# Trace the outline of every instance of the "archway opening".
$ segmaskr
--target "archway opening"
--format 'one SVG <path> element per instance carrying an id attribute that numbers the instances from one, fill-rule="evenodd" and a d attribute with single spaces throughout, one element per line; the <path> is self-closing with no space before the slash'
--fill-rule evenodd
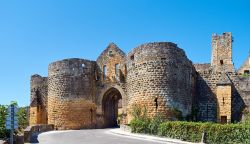
<path id="1" fill-rule="evenodd" d="M 104 126 L 108 128 L 113 127 L 117 127 L 118 125 L 118 115 L 121 114 L 122 104 L 122 96 L 120 92 L 116 89 L 115 88 L 111 88 L 104 94 L 102 102 L 102 106 L 104 117 Z"/>

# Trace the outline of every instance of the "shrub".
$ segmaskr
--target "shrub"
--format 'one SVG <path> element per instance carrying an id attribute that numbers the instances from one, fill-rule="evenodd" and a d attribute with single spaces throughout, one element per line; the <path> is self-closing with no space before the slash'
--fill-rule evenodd
<path id="1" fill-rule="evenodd" d="M 196 142 L 200 142 L 201 138 L 203 132 L 206 132 L 206 142 L 209 143 L 218 143 L 222 144 L 227 143 L 250 143 L 250 127 L 246 125 L 240 124 L 224 124 L 226 125 L 211 123 L 207 123 L 187 122 L 182 122 L 176 121 L 178 122 L 165 122 L 160 125 L 158 131 L 158 135 L 172 138 L 181 139 L 187 141 Z"/>
<path id="2" fill-rule="evenodd" d="M 208 122 L 204 123 L 200 122 L 196 122 L 174 121 L 163 121 L 162 117 L 158 115 L 152 119 L 139 117 L 132 120 L 130 124 L 132 131 L 133 132 L 137 133 L 141 133 L 152 134 L 171 138 L 180 139 L 185 141 L 196 142 L 200 142 L 202 138 L 202 133 L 205 132 L 205 137 L 206 143 L 213 144 L 223 144 L 227 143 L 231 144 L 232 143 L 249 144 L 250 142 L 250 127 L 249 123 L 227 124 L 220 124 Z"/>
<path id="3" fill-rule="evenodd" d="M 162 115 L 159 114 L 155 116 L 150 122 L 148 126 L 149 133 L 152 134 L 156 135 L 158 132 L 158 128 L 160 124 L 164 121 L 164 117 L 163 119 Z"/>
<path id="4" fill-rule="evenodd" d="M 248 112 L 245 117 L 244 124 L 250 125 L 250 113 Z"/>
<path id="5" fill-rule="evenodd" d="M 130 124 L 132 131 L 132 132 L 137 133 L 149 133 L 150 129 L 149 131 L 150 118 L 149 120 L 146 107 L 142 107 L 141 105 L 135 104 L 132 106 L 132 110 L 131 112 L 133 119 L 130 123 Z"/>
<path id="6" fill-rule="evenodd" d="M 134 104 L 132 107 L 132 111 L 131 112 L 133 119 L 137 119 L 146 120 L 146 122 L 148 118 L 147 109 L 145 106 L 137 105 L 139 104 Z"/>
<path id="7" fill-rule="evenodd" d="M 0 138 L 6 138 L 8 134 L 8 132 L 5 127 L 5 121 L 7 113 L 7 106 L 1 105 L 0 106 Z"/>
<path id="8" fill-rule="evenodd" d="M 249 76 L 249 74 L 245 73 L 241 76 L 244 78 L 248 78 Z"/>
<path id="9" fill-rule="evenodd" d="M 141 119 L 133 119 L 130 123 L 130 124 L 132 131 L 132 132 L 137 133 L 149 133 L 150 130 L 148 128 L 150 121 L 146 121 Z"/>

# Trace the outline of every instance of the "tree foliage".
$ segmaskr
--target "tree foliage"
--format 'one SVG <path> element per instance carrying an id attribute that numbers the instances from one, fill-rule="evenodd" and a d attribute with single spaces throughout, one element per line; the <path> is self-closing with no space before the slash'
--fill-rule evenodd
<path id="1" fill-rule="evenodd" d="M 18 122 L 18 131 L 21 132 L 28 126 L 28 107 L 20 107 L 18 110 L 17 114 Z M 6 129 L 5 125 L 6 121 L 6 117 L 8 113 L 7 111 L 8 105 L 0 105 L 0 138 L 4 138 L 8 137 L 9 133 L 10 132 Z M 16 106 L 18 106 L 17 102 L 13 101 L 10 103 Z"/>
<path id="2" fill-rule="evenodd" d="M 4 138 L 7 137 L 8 132 L 5 127 L 5 121 L 7 113 L 7 106 L 1 105 L 0 106 L 0 138 Z"/>
<path id="3" fill-rule="evenodd" d="M 17 128 L 21 131 L 23 131 L 23 129 L 25 129 L 28 125 L 28 107 L 20 107 L 17 113 L 18 121 L 19 128 Z"/>

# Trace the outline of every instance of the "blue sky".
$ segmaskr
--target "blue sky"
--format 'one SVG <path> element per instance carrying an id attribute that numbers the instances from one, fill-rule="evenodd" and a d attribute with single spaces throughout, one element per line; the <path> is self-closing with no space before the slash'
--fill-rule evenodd
<path id="1" fill-rule="evenodd" d="M 239 68 L 248 55 L 250 48 L 249 44 L 250 36 L 250 1 L 246 0 L 150 0 L 111 0 L 109 1 L 99 0 L 17 0 L 0 0 L 0 7 L 0 104 L 9 104 L 11 100 L 16 100 L 20 106 L 29 105 L 30 81 L 30 76 L 37 73 L 43 76 L 47 76 L 48 63 L 66 58 L 83 58 L 95 60 L 110 42 L 114 42 L 127 53 L 134 48 L 139 45 L 146 42 L 163 41 L 169 41 L 177 43 L 179 47 L 184 49 L 189 59 L 196 63 L 205 63 L 210 62 L 211 50 L 211 36 L 213 33 L 232 32 L 234 37 L 233 50 L 233 58 L 236 68 Z"/>

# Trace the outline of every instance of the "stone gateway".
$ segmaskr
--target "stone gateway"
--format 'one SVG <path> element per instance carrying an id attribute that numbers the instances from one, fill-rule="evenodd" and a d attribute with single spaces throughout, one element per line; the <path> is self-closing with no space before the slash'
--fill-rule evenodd
<path id="1" fill-rule="evenodd" d="M 250 57 L 241 67 L 239 72 L 235 70 L 232 59 L 232 45 L 233 39 L 231 33 L 224 33 L 221 35 L 214 34 L 212 37 L 212 49 L 211 64 L 193 64 L 187 57 L 183 49 L 179 48 L 176 44 L 169 42 L 158 42 L 142 44 L 131 51 L 127 55 L 113 43 L 109 44 L 107 48 L 100 54 L 96 61 L 75 58 L 62 60 L 49 64 L 48 73 L 48 77 L 42 77 L 36 74 L 31 77 L 30 106 L 30 125 L 43 124 L 50 124 L 54 125 L 56 129 L 64 129 L 103 128 L 117 126 L 117 120 L 124 124 L 129 123 L 132 118 L 131 112 L 134 105 L 136 105 L 147 108 L 148 116 L 152 117 L 159 114 L 170 120 L 177 120 L 210 121 L 224 123 L 237 122 L 244 118 L 244 114 L 250 111 L 250 84 L 249 73 Z"/>

